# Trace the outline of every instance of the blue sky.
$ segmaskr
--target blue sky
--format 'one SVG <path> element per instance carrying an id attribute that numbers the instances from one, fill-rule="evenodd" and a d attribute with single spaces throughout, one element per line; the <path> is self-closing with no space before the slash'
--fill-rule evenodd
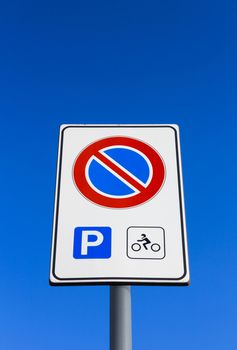
<path id="1" fill-rule="evenodd" d="M 1 46 L 0 64 L 1 168 L 1 285 L 0 348 L 4 350 L 35 349 L 109 349 L 109 291 L 108 286 L 51 288 L 48 284 L 48 278 L 58 136 L 59 125 L 63 123 L 175 123 L 180 125 L 191 276 L 191 286 L 186 288 L 170 287 L 132 287 L 133 317 L 133 342 L 135 350 L 178 349 L 218 349 L 235 350 L 237 345 L 236 330 L 236 242 L 236 148 L 237 106 L 236 102 L 237 56 L 236 1 L 130 1 L 50 1 L 21 1 L 1 2 L 0 18 Z"/>

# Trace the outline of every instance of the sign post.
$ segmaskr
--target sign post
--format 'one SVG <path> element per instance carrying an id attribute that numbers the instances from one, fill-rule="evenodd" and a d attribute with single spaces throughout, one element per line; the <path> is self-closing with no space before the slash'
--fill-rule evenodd
<path id="1" fill-rule="evenodd" d="M 111 284 L 111 350 L 131 350 L 131 316 L 130 285 L 189 285 L 189 273 L 182 176 L 179 136 L 179 128 L 175 125 L 62 125 L 60 132 L 55 205 L 50 274 L 50 285 Z"/>
<path id="2" fill-rule="evenodd" d="M 111 286 L 110 289 L 110 350 L 132 350 L 132 332 L 131 309 L 131 290 L 130 286 L 126 285 L 119 285 L 117 286 Z"/>

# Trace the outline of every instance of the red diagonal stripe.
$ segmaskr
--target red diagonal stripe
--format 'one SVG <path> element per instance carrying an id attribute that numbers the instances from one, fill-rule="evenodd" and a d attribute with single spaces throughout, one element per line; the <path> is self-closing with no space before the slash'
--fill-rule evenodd
<path id="1" fill-rule="evenodd" d="M 131 185 L 141 192 L 144 190 L 145 186 L 143 186 L 137 181 L 115 164 L 107 158 L 102 154 L 100 152 L 96 152 L 95 157 L 97 158 L 116 173 L 117 174 L 125 180 Z"/>

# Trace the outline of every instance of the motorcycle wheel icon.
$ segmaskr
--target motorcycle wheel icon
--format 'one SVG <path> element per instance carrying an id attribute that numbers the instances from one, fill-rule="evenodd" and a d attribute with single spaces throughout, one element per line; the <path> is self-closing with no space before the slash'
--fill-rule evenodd
<path id="1" fill-rule="evenodd" d="M 137 252 L 141 250 L 142 246 L 141 248 L 141 244 L 137 243 L 133 243 L 131 247 L 133 251 Z M 158 252 L 161 248 L 161 246 L 159 244 L 155 243 L 153 243 L 150 248 L 152 248 L 150 249 L 154 252 Z"/>

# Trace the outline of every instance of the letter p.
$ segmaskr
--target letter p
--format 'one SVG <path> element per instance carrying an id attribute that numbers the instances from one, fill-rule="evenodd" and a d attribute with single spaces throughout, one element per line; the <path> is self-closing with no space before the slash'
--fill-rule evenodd
<path id="1" fill-rule="evenodd" d="M 104 238 L 101 232 L 97 231 L 89 231 L 83 230 L 82 233 L 81 251 L 81 255 L 87 255 L 88 253 L 88 247 L 95 247 L 101 245 L 102 241 L 103 243 Z M 94 240 L 90 240 L 90 237 L 97 238 Z"/>
<path id="2" fill-rule="evenodd" d="M 112 231 L 110 227 L 76 227 L 74 232 L 73 255 L 74 259 L 107 259 L 111 257 L 111 235 Z"/>

